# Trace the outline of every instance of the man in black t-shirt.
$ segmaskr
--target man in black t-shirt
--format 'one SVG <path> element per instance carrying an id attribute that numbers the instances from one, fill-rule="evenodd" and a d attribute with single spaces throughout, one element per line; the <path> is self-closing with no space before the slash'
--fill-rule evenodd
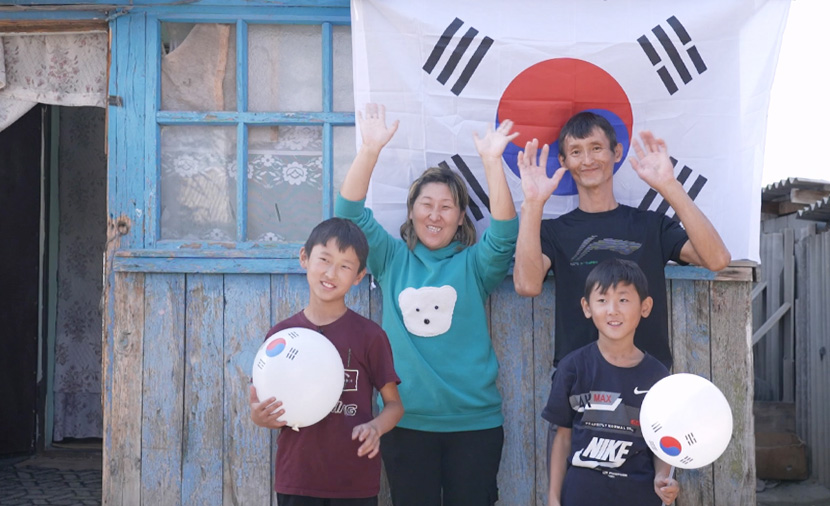
<path id="1" fill-rule="evenodd" d="M 596 330 L 583 313 L 579 303 L 581 291 L 588 273 L 596 264 L 611 256 L 635 261 L 644 271 L 653 290 L 654 308 L 650 317 L 642 321 L 635 342 L 636 346 L 654 356 L 670 368 L 671 356 L 667 340 L 668 328 L 664 267 L 669 260 L 703 266 L 713 271 L 724 269 L 730 261 L 730 255 L 718 233 L 675 178 L 665 142 L 646 131 L 641 133 L 642 144 L 635 138 L 632 143 L 635 154 L 629 161 L 638 176 L 661 195 L 673 208 L 680 223 L 654 211 L 643 211 L 617 203 L 613 190 L 614 165 L 622 159 L 622 145 L 617 142 L 613 127 L 603 116 L 589 112 L 581 112 L 572 117 L 563 127 L 559 137 L 559 159 L 562 167 L 550 178 L 545 174 L 549 146 L 543 146 L 537 163 L 538 140 L 534 139 L 518 157 L 524 197 L 522 206 L 514 272 L 514 286 L 521 296 L 535 296 L 540 293 L 547 273 L 552 270 L 555 278 L 555 364 L 569 352 L 596 340 Z M 565 170 L 569 171 L 576 185 L 579 199 L 578 208 L 555 219 L 542 220 L 543 207 L 558 185 Z"/>

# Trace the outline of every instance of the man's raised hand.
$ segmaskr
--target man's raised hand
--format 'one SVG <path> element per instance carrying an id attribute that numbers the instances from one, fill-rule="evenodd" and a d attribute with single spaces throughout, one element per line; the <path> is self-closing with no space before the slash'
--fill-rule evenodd
<path id="1" fill-rule="evenodd" d="M 639 134 L 643 145 L 634 137 L 632 144 L 636 156 L 628 158 L 638 176 L 650 186 L 662 194 L 667 186 L 676 183 L 674 175 L 674 167 L 669 157 L 665 140 L 655 137 L 650 131 L 644 131 Z"/>
<path id="2" fill-rule="evenodd" d="M 551 177 L 547 177 L 547 164 L 549 153 L 549 148 L 547 144 L 543 145 L 537 161 L 537 157 L 539 141 L 535 138 L 527 143 L 524 151 L 519 152 L 517 160 L 525 201 L 541 202 L 543 205 L 553 193 L 567 170 L 561 166 Z"/>

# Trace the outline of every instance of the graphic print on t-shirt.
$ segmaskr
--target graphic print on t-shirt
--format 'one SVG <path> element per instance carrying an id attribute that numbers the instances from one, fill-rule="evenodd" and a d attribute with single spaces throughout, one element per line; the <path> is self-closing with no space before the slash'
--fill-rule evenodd
<path id="1" fill-rule="evenodd" d="M 622 401 L 619 393 L 603 391 L 591 391 L 591 392 L 570 396 L 570 403 L 573 409 L 579 412 L 583 412 L 589 410 L 615 411 Z"/>
<path id="2" fill-rule="evenodd" d="M 609 468 L 617 468 L 624 464 L 629 453 L 630 448 L 634 443 L 628 440 L 619 440 L 594 436 L 586 447 L 575 452 L 572 458 L 572 464 L 579 467 L 592 468 L 602 467 Z"/>
<path id="3" fill-rule="evenodd" d="M 571 395 L 569 399 L 570 406 L 574 411 L 582 413 L 581 424 L 585 427 L 604 432 L 631 435 L 639 435 L 640 431 L 639 424 L 639 409 L 628 405 L 623 402 L 621 393 L 606 391 L 591 391 L 584 393 Z"/>
<path id="4" fill-rule="evenodd" d="M 639 409 L 624 404 L 621 393 L 593 390 L 585 393 L 570 396 L 569 402 L 573 410 L 583 413 L 581 420 L 581 425 L 594 431 L 595 435 L 581 448 L 575 450 L 571 459 L 572 465 L 589 469 L 603 468 L 608 469 L 620 467 L 625 463 L 634 444 L 630 437 L 639 433 Z"/>
<path id="5" fill-rule="evenodd" d="M 592 235 L 585 239 L 570 260 L 570 265 L 582 265 L 588 263 L 596 263 L 596 261 L 590 262 L 583 260 L 585 256 L 594 251 L 611 251 L 620 255 L 626 256 L 639 249 L 642 245 L 641 243 L 632 241 L 610 238 L 596 240 L 598 236 Z"/>
<path id="6" fill-rule="evenodd" d="M 457 298 L 457 291 L 451 286 L 446 285 L 439 287 L 407 288 L 400 292 L 398 301 L 405 326 L 411 334 L 422 337 L 434 337 L 445 333 L 450 329 L 454 309 Z"/>

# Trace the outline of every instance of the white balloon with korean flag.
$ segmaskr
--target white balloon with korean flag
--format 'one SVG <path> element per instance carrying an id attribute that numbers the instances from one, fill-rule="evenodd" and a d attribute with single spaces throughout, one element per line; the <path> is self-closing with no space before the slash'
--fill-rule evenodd
<path id="1" fill-rule="evenodd" d="M 267 339 L 259 348 L 253 363 L 252 381 L 260 401 L 273 397 L 280 401 L 285 412 L 279 419 L 295 430 L 315 424 L 324 418 L 338 402 L 344 386 L 344 368 L 339 352 L 325 336 L 311 329 L 295 327 L 278 331 Z"/>
<path id="2" fill-rule="evenodd" d="M 673 466 L 686 469 L 696 469 L 712 463 L 722 454 L 729 444 L 732 435 L 733 421 L 730 405 L 721 391 L 709 380 L 695 374 L 679 373 L 665 377 L 653 385 L 646 394 L 640 409 L 640 423 L 643 436 L 650 448 L 658 458 Z"/>

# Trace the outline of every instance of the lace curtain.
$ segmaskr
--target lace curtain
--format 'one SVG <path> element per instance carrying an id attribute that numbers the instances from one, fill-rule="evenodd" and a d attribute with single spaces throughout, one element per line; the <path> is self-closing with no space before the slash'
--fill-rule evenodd
<path id="1" fill-rule="evenodd" d="M 232 126 L 195 126 L 164 126 L 161 131 L 161 238 L 173 240 L 238 241 L 237 226 L 237 147 L 236 128 Z M 322 126 L 262 126 L 249 128 L 247 149 L 248 221 L 246 240 L 260 242 L 302 242 L 322 215 L 323 147 Z M 256 112 L 294 111 L 319 111 L 322 103 L 322 41 L 319 27 L 304 25 L 251 25 L 248 39 L 248 110 Z M 162 56 L 162 109 L 170 111 L 234 111 L 237 107 L 236 94 L 235 27 L 231 25 L 166 23 L 164 27 L 166 52 Z M 352 109 L 351 62 L 349 58 L 337 71 L 348 78 L 337 80 L 334 101 Z M 348 132 L 335 132 L 335 152 L 354 153 L 354 129 L 349 127 Z M 335 32 L 336 47 L 351 47 L 350 34 L 347 29 Z"/>
<path id="2" fill-rule="evenodd" d="M 107 90 L 108 35 L 104 32 L 86 33 L 28 34 L 0 35 L 0 46 L 0 130 L 5 129 L 38 103 L 72 106 L 88 106 L 105 107 Z"/>

